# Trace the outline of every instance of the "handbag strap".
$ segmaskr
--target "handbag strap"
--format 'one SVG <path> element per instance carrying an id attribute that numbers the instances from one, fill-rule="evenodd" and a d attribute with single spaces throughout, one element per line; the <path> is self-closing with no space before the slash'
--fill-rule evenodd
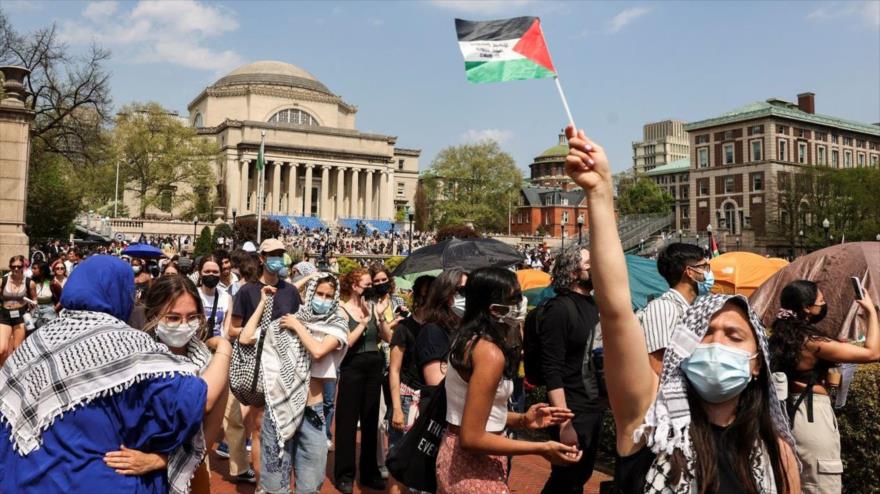
<path id="1" fill-rule="evenodd" d="M 216 319 L 216 314 L 218 305 L 218 301 L 221 295 L 221 291 L 215 289 L 215 293 L 214 295 L 212 311 L 207 324 L 211 335 L 213 336 Z"/>
<path id="2" fill-rule="evenodd" d="M 265 338 L 265 334 L 272 320 L 272 313 L 274 298 L 274 296 L 268 296 L 265 304 L 261 319 L 258 337 L 255 365 L 251 387 L 252 392 L 256 392 L 259 377 L 259 373 L 261 362 L 261 357 Z"/>

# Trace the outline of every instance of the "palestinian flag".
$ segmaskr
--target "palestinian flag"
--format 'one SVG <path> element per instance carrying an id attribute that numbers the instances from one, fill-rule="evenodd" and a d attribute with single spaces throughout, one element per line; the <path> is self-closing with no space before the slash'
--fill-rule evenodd
<path id="1" fill-rule="evenodd" d="M 543 78 L 557 76 L 549 53 L 540 24 L 540 19 L 536 17 L 516 17 L 518 18 L 487 21 L 471 21 L 455 19 L 459 45 L 465 61 L 465 67 L 468 81 L 472 83 L 484 83 Z"/>
<path id="2" fill-rule="evenodd" d="M 709 257 L 713 258 L 718 257 L 720 254 L 718 246 L 713 234 L 712 236 L 710 233 L 710 244 L 711 256 Z"/>

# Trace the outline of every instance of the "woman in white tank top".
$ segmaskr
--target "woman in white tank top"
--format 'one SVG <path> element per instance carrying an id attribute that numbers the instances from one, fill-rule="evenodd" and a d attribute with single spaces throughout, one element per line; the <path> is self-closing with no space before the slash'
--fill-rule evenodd
<path id="1" fill-rule="evenodd" d="M 506 428 L 542 428 L 561 423 L 573 417 L 571 410 L 535 404 L 524 414 L 507 411 L 507 401 L 513 391 L 512 379 L 518 369 L 521 346 L 521 326 L 525 316 L 526 305 L 514 272 L 499 268 L 483 268 L 471 273 L 466 286 L 466 307 L 464 317 L 451 348 L 445 386 L 447 398 L 446 428 L 437 459 L 437 494 L 510 493 L 506 480 L 506 456 L 538 454 L 555 464 L 568 464 L 577 462 L 582 454 L 577 448 L 552 441 L 533 442 L 510 439 L 500 433 Z"/>

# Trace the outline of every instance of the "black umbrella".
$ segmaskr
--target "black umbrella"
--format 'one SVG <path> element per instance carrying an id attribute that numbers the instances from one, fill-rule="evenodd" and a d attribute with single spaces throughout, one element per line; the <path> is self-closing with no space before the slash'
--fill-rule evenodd
<path id="1" fill-rule="evenodd" d="M 392 276 L 402 276 L 408 274 L 455 267 L 470 271 L 485 267 L 507 267 L 515 265 L 523 261 L 523 256 L 513 247 L 495 239 L 484 238 L 466 239 L 462 240 L 453 238 L 433 245 L 426 246 L 416 250 L 403 261 L 393 272 Z"/>

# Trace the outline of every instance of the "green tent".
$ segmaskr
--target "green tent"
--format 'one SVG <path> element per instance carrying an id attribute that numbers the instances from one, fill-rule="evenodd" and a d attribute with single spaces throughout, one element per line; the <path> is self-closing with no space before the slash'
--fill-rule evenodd
<path id="1" fill-rule="evenodd" d="M 626 260 L 633 309 L 638 310 L 646 306 L 648 302 L 667 291 L 669 286 L 657 270 L 657 264 L 655 260 L 628 254 Z M 535 307 L 543 301 L 552 297 L 556 294 L 552 287 L 527 290 L 524 294 L 528 299 L 530 308 Z"/>

